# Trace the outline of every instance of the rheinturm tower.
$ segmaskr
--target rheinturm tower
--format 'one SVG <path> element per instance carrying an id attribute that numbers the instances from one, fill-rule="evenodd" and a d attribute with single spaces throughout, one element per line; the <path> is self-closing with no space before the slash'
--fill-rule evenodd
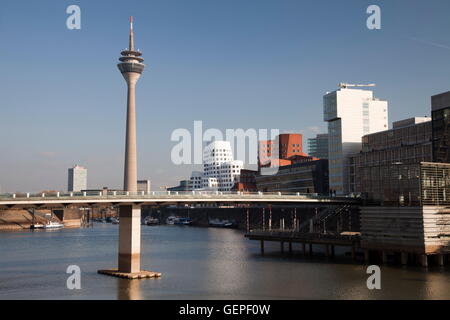
<path id="1" fill-rule="evenodd" d="M 124 177 L 124 191 L 137 192 L 137 158 L 136 135 L 136 117 L 135 94 L 135 88 L 138 80 L 145 67 L 143 63 L 142 53 L 135 50 L 134 43 L 133 18 L 130 16 L 130 24 L 129 47 L 128 49 L 121 52 L 120 62 L 118 67 L 124 78 L 128 86 L 127 109 L 126 135 L 125 154 Z"/>
<path id="2" fill-rule="evenodd" d="M 126 138 L 125 155 L 124 182 L 124 190 L 134 194 L 129 194 L 135 197 L 137 194 L 137 160 L 136 135 L 135 87 L 138 80 L 145 67 L 141 53 L 134 48 L 133 20 L 130 16 L 130 27 L 129 48 L 121 52 L 120 62 L 118 67 L 123 76 L 126 81 L 128 89 L 127 106 Z M 109 270 L 99 270 L 98 272 L 104 274 L 132 279 L 139 278 L 152 278 L 161 276 L 161 274 L 156 272 L 141 270 L 141 204 L 132 202 L 130 203 L 124 203 L 119 205 L 119 216 L 120 220 L 119 227 L 118 268 Z"/>

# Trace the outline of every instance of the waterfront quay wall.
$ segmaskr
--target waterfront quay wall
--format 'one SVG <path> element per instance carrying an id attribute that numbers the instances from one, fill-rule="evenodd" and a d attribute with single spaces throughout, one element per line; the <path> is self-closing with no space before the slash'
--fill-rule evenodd
<path id="1" fill-rule="evenodd" d="M 443 264 L 450 254 L 450 208 L 441 206 L 399 207 L 364 206 L 361 209 L 361 248 L 366 250 L 366 255 L 368 259 L 372 255 L 380 255 L 382 260 L 388 260 L 390 256 L 398 256 L 402 263 L 406 264 L 409 259 L 419 260 L 421 264 L 427 266 L 428 258 L 437 259 L 439 264 Z"/>
<path id="2" fill-rule="evenodd" d="M 27 210 L 22 210 L 13 209 L 9 210 L 0 210 L 0 231 L 14 231 L 18 230 L 29 229 L 33 221 L 33 215 Z M 49 210 L 39 210 L 38 214 L 35 215 L 35 219 L 36 223 L 43 223 L 47 220 L 42 217 L 52 212 Z"/>
<path id="3" fill-rule="evenodd" d="M 84 212 L 78 208 L 66 208 L 61 210 L 57 209 L 49 210 L 43 209 L 38 209 L 34 210 L 34 221 L 38 224 L 45 224 L 50 219 L 62 222 L 66 228 L 74 228 L 81 227 L 84 216 Z M 16 231 L 30 228 L 33 223 L 33 211 L 30 209 L 26 210 L 14 209 L 8 210 L 0 210 L 0 231 Z"/>

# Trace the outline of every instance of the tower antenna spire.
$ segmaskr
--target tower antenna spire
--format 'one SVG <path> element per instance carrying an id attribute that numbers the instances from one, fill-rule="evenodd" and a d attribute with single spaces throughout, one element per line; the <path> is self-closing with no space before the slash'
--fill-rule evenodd
<path id="1" fill-rule="evenodd" d="M 129 45 L 129 49 L 130 51 L 134 51 L 134 40 L 133 23 L 133 16 L 130 16 L 130 34 Z"/>

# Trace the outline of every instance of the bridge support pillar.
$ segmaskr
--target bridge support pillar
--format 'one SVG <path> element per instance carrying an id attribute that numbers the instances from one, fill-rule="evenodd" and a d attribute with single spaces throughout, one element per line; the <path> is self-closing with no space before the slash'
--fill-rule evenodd
<path id="1" fill-rule="evenodd" d="M 264 255 L 264 240 L 261 240 L 260 243 L 261 255 Z"/>
<path id="2" fill-rule="evenodd" d="M 281 253 L 284 253 L 284 243 L 282 240 L 280 243 L 281 249 Z"/>
<path id="3" fill-rule="evenodd" d="M 292 246 L 292 242 L 289 242 L 289 254 L 292 254 L 293 252 Z"/>
<path id="4" fill-rule="evenodd" d="M 302 243 L 302 251 L 303 255 L 306 255 L 306 244 L 304 243 Z"/>
<path id="5" fill-rule="evenodd" d="M 118 263 L 119 271 L 129 273 L 139 272 L 141 266 L 140 261 L 141 239 L 141 210 L 140 206 L 128 205 L 120 206 L 119 213 L 120 222 L 119 227 L 119 246 Z"/>
<path id="6" fill-rule="evenodd" d="M 444 264 L 444 256 L 443 254 L 439 254 L 437 255 L 438 265 L 440 266 L 444 266 L 445 262 Z"/>
<path id="7" fill-rule="evenodd" d="M 104 274 L 125 278 L 133 279 L 138 278 L 151 278 L 160 277 L 161 273 L 141 270 L 141 263 L 140 259 L 141 249 L 141 207 L 137 205 L 121 205 L 119 209 L 119 242 L 118 265 L 118 269 L 110 270 L 100 270 L 97 272 Z"/>
<path id="8" fill-rule="evenodd" d="M 387 264 L 388 260 L 388 256 L 386 251 L 383 250 L 382 253 L 382 262 L 383 264 Z"/>
<path id="9" fill-rule="evenodd" d="M 428 256 L 426 254 L 422 254 L 419 256 L 419 260 L 422 267 L 427 268 L 428 266 Z"/>
<path id="10" fill-rule="evenodd" d="M 401 264 L 403 265 L 407 265 L 408 261 L 408 253 L 406 252 L 401 252 Z"/>
<path id="11" fill-rule="evenodd" d="M 365 249 L 367 250 L 364 250 L 364 253 L 365 263 L 368 264 L 370 260 L 369 250 Z"/>
<path id="12" fill-rule="evenodd" d="M 312 244 L 309 244 L 309 255 L 312 256 L 313 254 L 313 248 Z"/>

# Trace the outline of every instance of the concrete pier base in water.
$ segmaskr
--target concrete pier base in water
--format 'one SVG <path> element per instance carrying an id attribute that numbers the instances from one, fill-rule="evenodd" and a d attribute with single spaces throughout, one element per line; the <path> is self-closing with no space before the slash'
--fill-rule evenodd
<path id="1" fill-rule="evenodd" d="M 136 279 L 153 278 L 157 278 L 161 277 L 161 273 L 143 270 L 138 272 L 132 273 L 121 272 L 116 269 L 111 269 L 109 270 L 98 270 L 98 273 L 111 276 L 128 279 Z"/>

